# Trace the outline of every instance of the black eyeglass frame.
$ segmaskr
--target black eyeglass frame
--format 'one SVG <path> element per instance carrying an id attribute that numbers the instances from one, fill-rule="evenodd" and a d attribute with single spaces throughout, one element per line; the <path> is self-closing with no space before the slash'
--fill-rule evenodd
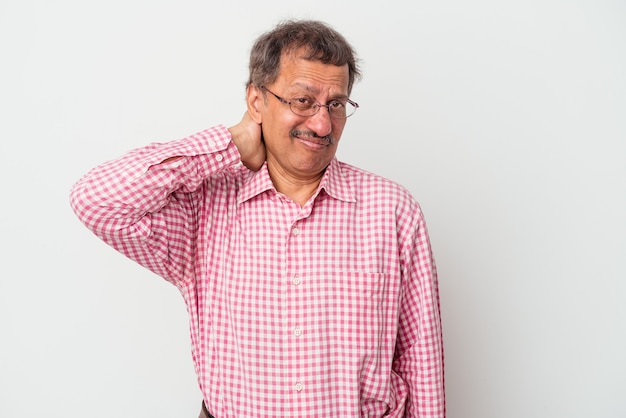
<path id="1" fill-rule="evenodd" d="M 297 112 L 292 106 L 293 101 L 289 101 L 271 91 L 263 85 L 260 86 L 260 88 L 268 92 L 278 99 L 282 104 L 287 104 L 292 112 L 297 115 L 303 117 L 308 117 L 316 115 L 322 107 L 327 108 L 329 115 L 334 118 L 339 119 L 346 119 L 351 116 L 355 114 L 357 109 L 359 108 L 359 104 L 349 99 L 345 99 L 346 103 L 348 103 L 354 107 L 354 109 L 351 114 L 346 114 L 346 116 L 339 116 L 335 115 L 331 112 L 330 107 L 334 103 L 341 103 L 345 106 L 341 100 L 332 100 L 327 104 L 322 104 L 314 100 L 314 104 L 310 109 L 315 111 L 310 114 L 302 114 Z"/>

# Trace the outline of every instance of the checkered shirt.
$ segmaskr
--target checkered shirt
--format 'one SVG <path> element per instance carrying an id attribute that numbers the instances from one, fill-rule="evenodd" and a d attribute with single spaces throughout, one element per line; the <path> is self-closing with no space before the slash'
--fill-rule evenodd
<path id="1" fill-rule="evenodd" d="M 257 173 L 246 169 L 226 127 L 216 126 L 178 141 L 151 144 L 92 169 L 71 190 L 71 206 L 82 222 L 107 244 L 177 286 L 189 311 L 193 360 L 204 399 L 210 412 L 217 417 L 444 417 L 443 353 L 436 271 L 422 211 L 407 190 L 390 181 L 336 160 L 331 161 L 315 195 L 302 207 L 275 190 L 265 165 Z"/>

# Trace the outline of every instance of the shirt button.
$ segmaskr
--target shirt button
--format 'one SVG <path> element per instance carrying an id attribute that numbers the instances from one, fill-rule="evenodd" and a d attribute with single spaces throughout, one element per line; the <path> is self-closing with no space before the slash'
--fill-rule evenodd
<path id="1" fill-rule="evenodd" d="M 294 236 L 295 236 L 299 235 L 300 231 L 298 227 L 294 227 L 292 231 Z"/>
<path id="2" fill-rule="evenodd" d="M 299 276 L 297 275 L 294 276 L 292 281 L 295 286 L 299 286 L 297 285 L 301 284 L 301 280 Z"/>
<path id="3" fill-rule="evenodd" d="M 294 387 L 296 391 L 300 392 L 301 390 L 302 392 L 303 387 L 302 383 L 298 382 L 297 382 Z"/>
<path id="4" fill-rule="evenodd" d="M 223 160 L 223 156 L 221 154 L 217 154 L 216 157 L 215 157 L 218 162 L 221 162 Z"/>
<path id="5" fill-rule="evenodd" d="M 295 336 L 300 336 L 302 333 L 302 329 L 300 327 L 296 327 L 293 332 Z"/>

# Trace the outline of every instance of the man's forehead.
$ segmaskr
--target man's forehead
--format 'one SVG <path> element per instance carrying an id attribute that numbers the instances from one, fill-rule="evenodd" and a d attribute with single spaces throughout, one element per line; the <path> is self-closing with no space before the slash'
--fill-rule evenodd
<path id="1" fill-rule="evenodd" d="M 300 87 L 312 92 L 316 92 L 316 88 L 308 83 L 303 82 L 299 80 L 300 77 L 307 78 L 307 76 L 318 80 L 335 84 L 348 84 L 349 74 L 348 63 L 340 66 L 333 64 L 323 62 L 314 58 L 310 58 L 305 52 L 299 51 L 285 52 L 281 57 L 279 70 L 276 81 L 287 81 L 295 87 Z"/>

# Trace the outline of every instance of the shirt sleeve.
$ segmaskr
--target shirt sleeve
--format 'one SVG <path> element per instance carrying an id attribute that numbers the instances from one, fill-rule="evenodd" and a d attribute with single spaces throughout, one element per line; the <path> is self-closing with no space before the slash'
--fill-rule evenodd
<path id="1" fill-rule="evenodd" d="M 222 172 L 240 161 L 240 155 L 227 129 L 220 125 L 179 140 L 165 143 L 155 143 L 134 150 L 116 160 L 107 162 L 91 170 L 72 187 L 70 195 L 70 204 L 80 221 L 96 235 L 118 251 L 171 282 L 181 287 L 192 276 L 197 227 L 197 207 L 203 197 L 199 191 L 207 178 Z"/>
<path id="2" fill-rule="evenodd" d="M 398 336 L 392 369 L 410 387 L 407 401 L 405 417 L 436 418 L 445 418 L 444 364 L 443 359 L 443 347 L 437 273 L 426 225 L 419 207 L 417 213 L 417 222 L 412 221 L 408 240 L 403 250 L 403 290 L 399 318 Z"/>

